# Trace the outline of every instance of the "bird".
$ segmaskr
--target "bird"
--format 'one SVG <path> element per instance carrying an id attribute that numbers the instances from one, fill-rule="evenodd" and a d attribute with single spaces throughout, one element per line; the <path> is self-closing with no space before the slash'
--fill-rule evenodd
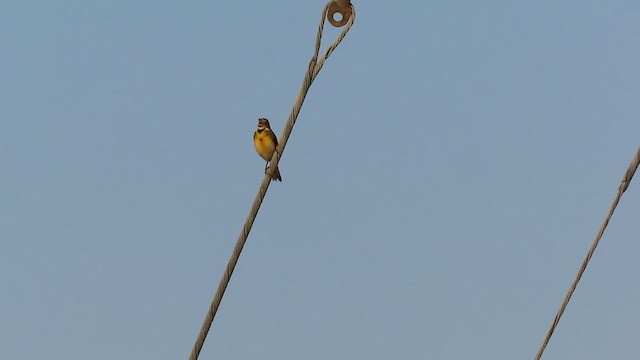
<path id="1" fill-rule="evenodd" d="M 265 174 L 269 163 L 278 145 L 277 137 L 273 132 L 270 127 L 269 121 L 265 118 L 259 118 L 258 125 L 253 137 L 256 151 L 267 162 L 265 165 Z M 281 175 L 277 166 L 273 172 L 272 180 L 282 181 Z"/>

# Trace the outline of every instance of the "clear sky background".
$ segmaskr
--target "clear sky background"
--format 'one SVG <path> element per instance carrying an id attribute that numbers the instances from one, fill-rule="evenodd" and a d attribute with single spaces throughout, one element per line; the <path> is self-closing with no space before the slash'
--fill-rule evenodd
<path id="1" fill-rule="evenodd" d="M 280 164 L 284 181 L 271 185 L 201 355 L 202 359 L 527 359 L 533 358 L 614 197 L 622 177 L 640 142 L 640 3 L 636 1 L 437 1 L 356 1 L 357 17 L 354 27 L 324 67 L 310 91 Z M 187 359 L 263 175 L 264 162 L 255 154 L 251 138 L 259 117 L 267 117 L 280 136 L 311 56 L 323 1 L 244 1 L 225 2 L 113 1 L 4 1 L 0 9 L 0 359 Z M 626 193 L 543 359 L 640 359 L 640 263 L 640 179 L 636 178 Z M 329 26 L 325 34 L 325 47 L 339 32 Z"/>

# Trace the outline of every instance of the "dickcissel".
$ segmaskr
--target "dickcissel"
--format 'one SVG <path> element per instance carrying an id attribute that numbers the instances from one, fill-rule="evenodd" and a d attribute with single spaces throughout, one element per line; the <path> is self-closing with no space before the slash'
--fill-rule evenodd
<path id="1" fill-rule="evenodd" d="M 273 156 L 278 144 L 276 136 L 271 129 L 269 122 L 266 118 L 259 118 L 257 129 L 254 133 L 254 144 L 257 152 L 267 163 L 265 166 L 265 173 L 266 173 L 269 162 Z M 282 181 L 282 179 L 278 167 L 273 171 L 272 180 Z"/>

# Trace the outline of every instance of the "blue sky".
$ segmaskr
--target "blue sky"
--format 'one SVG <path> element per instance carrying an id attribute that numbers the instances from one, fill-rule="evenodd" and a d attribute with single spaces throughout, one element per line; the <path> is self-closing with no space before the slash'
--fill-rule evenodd
<path id="1" fill-rule="evenodd" d="M 355 2 L 358 20 L 324 67 L 310 91 L 280 164 L 284 181 L 270 187 L 203 350 L 201 359 L 532 359 L 617 190 L 620 180 L 639 144 L 640 124 L 640 3 L 636 1 L 510 1 L 377 1 Z M 251 138 L 259 117 L 267 117 L 279 136 L 296 96 L 313 49 L 322 2 L 249 2 L 85 1 L 9 1 L 0 10 L 0 314 L 0 359 L 166 359 L 187 358 L 262 177 L 264 163 L 255 153 Z M 627 191 L 546 352 L 544 359 L 639 359 L 640 321 L 638 275 L 640 189 L 636 180 Z M 326 28 L 325 45 L 333 41 L 339 30 Z"/>

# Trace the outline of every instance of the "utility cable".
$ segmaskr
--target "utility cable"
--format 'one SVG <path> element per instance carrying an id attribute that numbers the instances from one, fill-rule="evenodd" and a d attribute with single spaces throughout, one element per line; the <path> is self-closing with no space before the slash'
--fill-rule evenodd
<path id="1" fill-rule="evenodd" d="M 246 220 L 221 279 L 189 358 L 191 360 L 197 360 L 207 335 L 211 326 L 240 255 L 271 181 L 274 169 L 276 169 L 293 127 L 300 111 L 308 90 L 327 59 L 339 44 L 353 25 L 355 18 L 355 10 L 349 0 L 330 0 L 323 10 L 316 39 L 315 52 L 310 62 L 300 90 L 281 136 L 279 144 L 271 160 L 271 165 L 264 177 Z M 335 26 L 346 26 L 333 44 L 329 47 L 324 56 L 318 59 L 324 24 L 329 14 L 329 22 Z M 335 20 L 334 15 L 340 12 L 342 20 Z"/>
<path id="2" fill-rule="evenodd" d="M 598 232 L 596 237 L 591 246 L 587 254 L 560 307 L 547 333 L 545 338 L 540 347 L 535 357 L 535 360 L 540 360 L 545 349 L 567 306 L 595 250 L 623 194 L 628 188 L 634 174 L 640 163 L 640 148 L 639 148 L 625 174 L 619 187 L 618 192 Z"/>

